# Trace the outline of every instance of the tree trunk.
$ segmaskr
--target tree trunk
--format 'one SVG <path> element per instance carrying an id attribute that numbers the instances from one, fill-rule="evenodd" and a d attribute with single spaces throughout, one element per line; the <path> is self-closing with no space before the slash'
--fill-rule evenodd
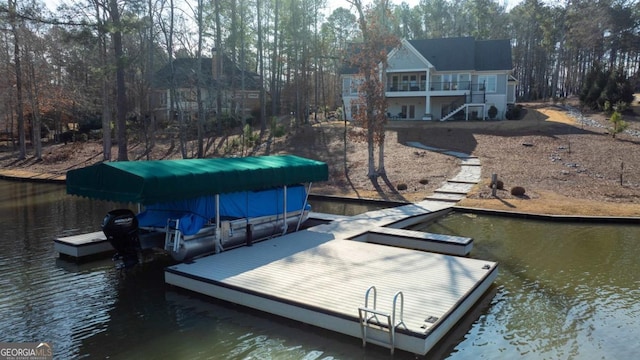
<path id="1" fill-rule="evenodd" d="M 371 126 L 367 130 L 367 139 L 368 161 L 368 171 L 367 176 L 372 179 L 376 178 L 377 176 L 375 169 L 375 164 L 374 143 L 373 138 L 374 130 Z"/>
<path id="2" fill-rule="evenodd" d="M 100 31 L 101 51 L 101 68 L 103 69 L 102 90 L 102 121 L 103 143 L 103 161 L 111 161 L 111 152 L 112 144 L 111 129 L 112 115 L 110 97 L 110 85 L 108 73 L 106 70 L 108 68 L 107 55 L 108 54 L 107 47 L 107 41 L 105 31 Z M 100 23 L 105 23 L 107 19 L 103 19 L 100 13 L 100 6 L 96 1 L 96 20 Z"/>
<path id="3" fill-rule="evenodd" d="M 122 43 L 122 33 L 120 17 L 117 0 L 110 0 L 110 8 L 112 21 L 114 28 L 112 35 L 112 39 L 114 47 L 114 53 L 116 61 L 116 103 L 117 125 L 118 157 L 118 161 L 128 161 L 126 127 L 126 97 L 124 53 Z"/>
<path id="4" fill-rule="evenodd" d="M 220 10 L 220 0 L 215 0 L 216 36 L 215 44 L 217 55 L 214 60 L 216 64 L 212 65 L 215 66 L 217 70 L 216 72 L 218 77 L 215 80 L 216 87 L 215 91 L 216 95 L 216 115 L 218 134 L 221 134 L 222 130 L 222 123 L 221 119 L 222 113 L 222 94 L 223 89 L 222 85 L 223 73 L 223 68 L 222 64 L 224 53 L 222 45 L 222 35 Z"/>
<path id="5" fill-rule="evenodd" d="M 148 0 L 148 4 L 149 32 L 149 37 L 147 47 L 148 54 L 147 71 L 147 90 L 145 115 L 146 113 L 145 121 L 145 125 L 148 125 L 146 135 L 148 139 L 147 155 L 147 159 L 150 159 L 149 155 L 155 144 L 156 118 L 153 109 L 153 94 L 151 90 L 152 88 L 155 53 L 155 33 L 153 15 L 153 0 Z"/>
<path id="6" fill-rule="evenodd" d="M 41 128 L 41 123 L 39 105 L 39 97 L 38 84 L 36 78 L 34 62 L 35 62 L 35 57 L 31 59 L 27 57 L 28 66 L 29 88 L 28 95 L 31 107 L 32 123 L 32 143 L 34 151 L 34 158 L 39 161 L 42 160 Z"/>
<path id="7" fill-rule="evenodd" d="M 17 107 L 16 111 L 17 115 L 18 137 L 19 151 L 18 160 L 24 160 L 26 157 L 26 139 L 24 119 L 24 104 L 22 94 L 22 85 L 23 83 L 22 78 L 21 59 L 20 54 L 19 35 L 16 17 L 16 0 L 9 0 L 9 11 L 11 27 L 11 31 L 14 37 L 14 56 L 16 79 L 16 91 Z"/>
<path id="8" fill-rule="evenodd" d="M 378 142 L 378 164 L 377 175 L 380 176 L 386 174 L 386 171 L 384 161 L 384 154 L 385 136 L 383 132 Z"/>
<path id="9" fill-rule="evenodd" d="M 257 45 L 258 49 L 259 65 L 260 88 L 259 89 L 260 115 L 261 133 L 264 133 L 266 129 L 266 112 L 265 93 L 264 84 L 262 80 L 264 77 L 264 54 L 263 43 L 262 24 L 261 7 L 262 5 L 260 0 L 256 0 L 258 42 Z"/>
<path id="10" fill-rule="evenodd" d="M 204 134 L 204 110 L 202 100 L 201 82 L 202 80 L 202 56 L 203 34 L 203 4 L 203 0 L 198 0 L 197 19 L 198 17 L 198 41 L 197 58 L 198 58 L 196 71 L 197 97 L 197 109 L 198 113 L 197 126 L 197 158 L 204 158 L 204 144 L 203 140 Z"/>
<path id="11" fill-rule="evenodd" d="M 277 101 L 278 97 L 278 73 L 279 75 L 278 66 L 278 44 L 279 16 L 279 8 L 280 0 L 275 0 L 274 20 L 273 33 L 273 48 L 271 72 L 271 115 L 275 115 L 279 114 L 278 103 Z"/>

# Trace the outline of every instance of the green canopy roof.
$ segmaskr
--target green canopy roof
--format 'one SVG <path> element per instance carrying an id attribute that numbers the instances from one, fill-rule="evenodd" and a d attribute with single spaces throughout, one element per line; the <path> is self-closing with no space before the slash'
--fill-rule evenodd
<path id="1" fill-rule="evenodd" d="M 237 158 L 193 159 L 144 161 L 106 162 L 79 169 L 68 171 L 66 177 L 67 193 L 92 198 L 117 202 L 129 202 L 147 204 L 187 199 L 203 196 L 243 191 L 259 190 L 309 182 L 324 181 L 328 179 L 328 168 L 326 163 L 291 155 Z"/>

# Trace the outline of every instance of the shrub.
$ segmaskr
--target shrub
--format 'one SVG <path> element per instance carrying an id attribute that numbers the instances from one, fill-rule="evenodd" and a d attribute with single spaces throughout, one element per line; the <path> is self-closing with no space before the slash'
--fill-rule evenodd
<path id="1" fill-rule="evenodd" d="M 253 130 L 250 124 L 246 124 L 243 128 L 243 134 L 245 146 L 250 147 L 254 145 L 258 139 L 258 136 L 254 135 Z"/>
<path id="2" fill-rule="evenodd" d="M 521 112 L 521 106 L 519 105 L 517 106 L 510 106 L 507 111 L 505 115 L 505 116 L 507 120 L 516 120 L 520 118 Z"/>
<path id="3" fill-rule="evenodd" d="M 610 119 L 610 121 L 613 125 L 614 126 L 608 130 L 612 133 L 613 138 L 615 138 L 617 133 L 621 133 L 625 131 L 629 124 L 622 119 L 622 117 L 621 113 L 616 110 L 617 111 L 614 111 Z"/>
<path id="4" fill-rule="evenodd" d="M 397 190 L 400 191 L 407 190 L 408 187 L 407 184 L 403 183 L 397 185 Z"/>
<path id="5" fill-rule="evenodd" d="M 284 126 L 279 124 L 278 123 L 277 119 L 275 116 L 271 118 L 270 123 L 270 132 L 272 137 L 276 138 L 284 136 L 286 134 L 286 130 Z"/>
<path id="6" fill-rule="evenodd" d="M 502 190 L 504 189 L 504 185 L 503 181 L 499 180 L 497 180 L 496 184 L 496 188 L 500 190 Z M 490 182 L 489 184 L 489 188 L 493 188 L 493 182 Z"/>
<path id="7" fill-rule="evenodd" d="M 488 110 L 488 114 L 489 118 L 493 120 L 497 116 L 498 110 L 495 106 L 491 105 L 489 109 Z"/>
<path id="8" fill-rule="evenodd" d="M 511 189 L 511 195 L 516 196 L 524 196 L 525 194 L 525 188 L 520 186 L 516 186 Z"/>

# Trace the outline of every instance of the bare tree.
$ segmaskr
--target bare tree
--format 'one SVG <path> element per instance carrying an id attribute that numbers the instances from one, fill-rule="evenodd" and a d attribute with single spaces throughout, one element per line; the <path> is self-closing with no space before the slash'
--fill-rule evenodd
<path id="1" fill-rule="evenodd" d="M 36 71 L 36 64 L 38 61 L 41 54 L 36 48 L 37 37 L 34 33 L 31 37 L 31 41 L 25 43 L 24 51 L 27 69 L 27 96 L 29 100 L 31 120 L 31 140 L 34 152 L 34 157 L 37 161 L 42 160 L 41 124 L 40 105 L 40 89 L 39 80 Z"/>
<path id="2" fill-rule="evenodd" d="M 16 85 L 16 91 L 17 107 L 16 111 L 17 115 L 18 136 L 19 152 L 18 159 L 22 160 L 26 158 L 26 141 L 24 115 L 23 90 L 23 85 L 21 61 L 19 26 L 19 22 L 16 13 L 17 0 L 8 0 L 9 9 L 9 19 L 11 31 L 13 35 L 14 45 L 14 52 L 13 54 L 15 67 Z"/>
<path id="3" fill-rule="evenodd" d="M 118 161 L 128 161 L 128 148 L 126 130 L 126 96 L 125 73 L 125 61 L 122 43 L 122 26 L 120 16 L 120 11 L 118 5 L 117 0 L 110 0 L 110 5 L 111 19 L 113 26 L 112 39 L 116 64 L 116 107 L 117 123 Z"/>
<path id="4" fill-rule="evenodd" d="M 380 1 L 377 9 L 373 8 L 364 9 L 361 0 L 348 0 L 358 11 L 359 16 L 358 20 L 363 39 L 351 58 L 351 62 L 358 67 L 360 76 L 362 80 L 358 88 L 359 96 L 355 103 L 359 108 L 355 115 L 356 122 L 366 129 L 366 140 L 368 147 L 368 177 L 372 179 L 385 173 L 384 162 L 384 126 L 387 119 L 386 114 L 387 104 L 385 94 L 385 86 L 384 77 L 387 60 L 387 49 L 399 46 L 399 40 L 394 36 L 390 35 L 389 29 L 384 22 L 389 15 L 388 4 L 386 0 Z M 379 154 L 378 169 L 375 168 L 375 160 L 374 147 L 377 143 L 379 147 Z"/>
<path id="5" fill-rule="evenodd" d="M 256 0 L 257 24 L 257 35 L 258 39 L 257 44 L 259 67 L 259 71 L 260 81 L 259 87 L 260 95 L 259 93 L 260 109 L 260 116 L 261 132 L 264 132 L 266 129 L 266 113 L 265 92 L 265 88 L 264 84 L 262 80 L 264 77 L 264 53 L 263 44 L 262 15 L 261 17 L 262 9 L 262 5 L 260 0 Z"/>
<path id="6" fill-rule="evenodd" d="M 202 94 L 202 58 L 203 36 L 204 29 L 203 16 L 203 0 L 198 0 L 197 11 L 197 20 L 198 38 L 197 53 L 196 82 L 197 89 L 196 90 L 196 96 L 198 117 L 197 122 L 197 158 L 204 158 L 204 143 L 203 139 L 204 135 L 204 124 L 205 118 Z"/>

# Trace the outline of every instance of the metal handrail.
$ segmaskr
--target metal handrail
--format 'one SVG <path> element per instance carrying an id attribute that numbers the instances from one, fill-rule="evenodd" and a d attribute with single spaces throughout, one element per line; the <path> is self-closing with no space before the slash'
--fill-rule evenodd
<path id="1" fill-rule="evenodd" d="M 375 319 L 376 325 L 380 326 L 384 325 L 378 320 L 378 315 L 382 316 L 386 318 L 387 327 L 389 331 L 389 343 L 387 344 L 383 342 L 370 340 L 372 342 L 379 344 L 377 345 L 389 345 L 391 355 L 394 355 L 395 345 L 395 329 L 402 325 L 406 330 L 407 327 L 403 319 L 404 297 L 401 291 L 396 292 L 393 299 L 393 309 L 391 314 L 377 310 L 376 305 L 377 292 L 375 286 L 370 286 L 365 293 L 365 306 L 358 308 L 361 329 L 363 345 L 365 347 L 367 343 L 367 329 L 372 319 Z M 400 298 L 400 313 L 399 318 L 400 322 L 396 324 L 396 313 L 398 306 L 398 298 Z M 373 292 L 373 308 L 369 308 L 369 296 L 372 290 Z"/>
<path id="2" fill-rule="evenodd" d="M 394 330 L 398 326 L 402 325 L 406 329 L 408 328 L 404 322 L 403 317 L 404 297 L 402 291 L 398 291 L 394 296 L 393 303 L 392 322 Z M 400 321 L 397 325 L 395 321 L 396 317 L 396 314 L 397 300 L 399 296 L 400 298 Z"/>
<path id="3" fill-rule="evenodd" d="M 375 286 L 370 286 L 367 290 L 365 294 L 365 307 L 368 308 L 369 308 L 368 303 L 370 291 L 373 290 L 373 309 L 376 309 L 377 295 L 377 291 Z"/>

